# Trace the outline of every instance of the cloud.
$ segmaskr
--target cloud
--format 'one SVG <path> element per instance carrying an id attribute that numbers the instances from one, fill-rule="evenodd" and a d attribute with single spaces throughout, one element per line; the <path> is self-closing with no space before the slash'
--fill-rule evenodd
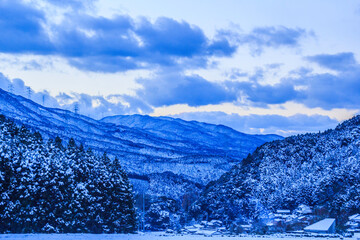
<path id="1" fill-rule="evenodd" d="M 84 94 L 72 93 L 68 94 L 62 93 L 53 98 L 48 91 L 36 92 L 31 89 L 20 79 L 11 80 L 0 73 L 0 87 L 5 90 L 11 89 L 13 93 L 30 99 L 47 107 L 54 107 L 74 111 L 76 104 L 80 114 L 97 119 L 107 116 L 123 114 L 151 114 L 155 107 L 177 104 L 187 104 L 191 106 L 198 106 L 210 104 L 218 104 L 224 102 L 236 102 L 237 92 L 227 86 L 209 82 L 196 75 L 160 74 L 151 79 L 140 79 L 139 82 L 143 84 L 143 88 L 139 89 L 136 96 L 121 95 L 95 96 Z M 227 114 L 223 112 L 186 112 L 172 117 L 180 117 L 186 120 L 194 120 L 229 126 L 239 131 L 256 134 L 261 133 L 275 133 L 285 136 L 301 133 L 322 131 L 336 126 L 337 121 L 326 116 L 297 114 L 289 117 L 278 115 L 254 115 L 241 116 L 237 114 Z M 306 82 L 308 89 L 296 90 L 297 94 L 303 94 L 303 98 L 290 98 L 295 102 L 301 102 L 307 106 L 314 107 L 322 106 L 324 108 L 335 105 L 345 106 L 350 105 L 355 107 L 359 100 L 360 87 L 354 88 L 355 82 L 348 83 L 345 88 L 330 84 L 320 87 L 328 76 L 324 74 L 324 79 L 310 74 Z M 255 84 L 252 88 L 245 89 L 247 93 L 258 101 L 262 101 L 266 104 L 273 103 L 277 97 L 275 91 L 286 92 L 286 88 L 282 86 L 288 84 L 284 82 L 276 86 L 266 86 L 266 91 Z M 264 92 L 265 97 L 249 94 L 250 91 L 259 92 Z M 343 80 L 345 75 L 341 75 L 333 81 Z M 295 84 L 298 79 L 290 79 Z M 340 93 L 343 98 L 338 98 Z M 271 95 L 276 97 L 271 100 Z"/>
<path id="2" fill-rule="evenodd" d="M 74 93 L 61 93 L 56 96 L 52 96 L 48 91 L 37 92 L 25 85 L 24 81 L 20 79 L 9 79 L 0 72 L 0 86 L 3 90 L 11 92 L 14 94 L 22 96 L 46 107 L 55 108 L 59 108 L 71 111 L 74 111 L 76 105 L 80 114 L 91 117 L 95 119 L 99 119 L 106 116 L 125 114 L 148 114 L 152 112 L 152 108 L 141 100 L 135 97 L 124 95 L 95 96 L 86 94 Z"/>
<path id="3" fill-rule="evenodd" d="M 137 63 L 134 59 L 129 58 L 105 56 L 91 56 L 87 57 L 80 57 L 72 58 L 68 59 L 69 64 L 75 67 L 80 70 L 95 72 L 99 72 L 112 73 L 120 72 L 137 69 L 142 69 L 141 65 Z"/>
<path id="4" fill-rule="evenodd" d="M 159 66 L 174 66 L 190 68 L 206 67 L 208 63 L 208 58 L 212 56 L 225 57 L 230 56 L 236 51 L 237 47 L 229 42 L 226 37 L 219 34 L 215 39 L 209 39 L 200 28 L 183 21 L 177 21 L 171 18 L 161 17 L 153 22 L 143 17 L 135 19 L 127 15 L 116 15 L 112 17 L 93 16 L 81 11 L 66 11 L 60 23 L 55 23 L 47 20 L 44 11 L 19 1 L 0 0 L 0 32 L 2 36 L 0 40 L 0 52 L 7 53 L 16 53 L 60 56 L 68 60 L 69 64 L 84 71 L 105 72 L 121 72 L 135 69 L 150 68 L 155 68 Z M 83 2 L 75 0 L 60 1 L 50 0 L 46 3 L 61 7 L 83 8 Z"/>
<path id="5" fill-rule="evenodd" d="M 290 83 L 283 82 L 273 85 L 261 85 L 257 83 L 253 84 L 249 83 L 240 84 L 240 88 L 242 92 L 245 92 L 249 100 L 255 103 L 278 104 L 284 103 L 295 99 L 299 99 L 299 93 L 295 90 L 293 85 Z"/>
<path id="6" fill-rule="evenodd" d="M 0 40 L 0 52 L 7 53 L 29 53 L 45 55 L 54 53 L 54 47 L 50 40 L 48 35 L 43 27 L 46 21 L 44 13 L 33 8 L 32 6 L 17 0 L 2 0 L 0 3 L 0 31 L 1 35 Z"/>
<path id="7" fill-rule="evenodd" d="M 145 19 L 144 18 L 136 32 L 143 41 L 146 49 L 151 52 L 160 53 L 167 55 L 171 55 L 185 57 L 191 57 L 198 54 L 205 54 L 202 52 L 206 49 L 207 39 L 202 30 L 196 26 L 192 26 L 188 23 L 183 21 L 179 22 L 169 18 L 162 17 L 157 19 L 154 24 Z"/>
<path id="8" fill-rule="evenodd" d="M 283 79 L 282 81 L 297 86 L 301 86 L 297 91 L 297 97 L 295 101 L 302 103 L 309 107 L 320 107 L 324 109 L 343 108 L 351 108 L 356 109 L 360 106 L 358 104 L 360 100 L 360 64 L 355 59 L 353 53 L 347 53 L 325 54 L 306 57 L 306 59 L 326 68 L 338 71 L 335 73 L 317 73 L 306 71 L 300 72 L 298 77 L 296 78 Z"/>
<path id="9" fill-rule="evenodd" d="M 65 23 L 57 29 L 57 46 L 61 54 L 68 58 L 70 64 L 80 69 L 89 71 L 114 72 L 153 67 L 160 66 L 185 66 L 188 68 L 206 67 L 207 63 L 207 58 L 211 56 L 228 56 L 236 51 L 236 47 L 231 45 L 226 39 L 220 39 L 211 40 L 206 37 L 200 28 L 183 21 L 179 22 L 172 19 L 163 17 L 159 18 L 153 23 L 148 20 L 143 18 L 138 22 L 128 16 L 117 16 L 113 18 L 82 16 L 81 20 L 77 21 L 79 25 L 69 29 L 69 24 Z"/>
<path id="10" fill-rule="evenodd" d="M 95 1 L 96 0 L 45 0 L 45 2 L 49 3 L 58 7 L 70 7 L 74 10 L 77 10 L 85 8 L 92 6 Z"/>
<path id="11" fill-rule="evenodd" d="M 253 75 L 248 75 L 246 81 L 234 81 L 238 76 L 235 74 L 229 74 L 231 81 L 226 81 L 224 84 L 231 93 L 236 93 L 242 101 L 237 104 L 245 104 L 266 107 L 270 104 L 282 104 L 290 101 L 303 104 L 311 108 L 318 107 L 325 109 L 342 108 L 347 108 L 358 109 L 360 100 L 360 65 L 355 59 L 353 53 L 340 53 L 332 55 L 328 54 L 312 56 L 307 57 L 306 59 L 329 69 L 338 71 L 335 73 L 317 73 L 310 69 L 301 68 L 297 71 L 291 71 L 290 74 L 296 76 L 281 78 L 277 84 L 264 83 L 264 76 L 267 70 L 271 70 L 271 66 L 267 69 L 258 69 Z M 240 77 L 247 76 L 242 73 Z M 272 66 L 277 68 L 277 65 Z"/>
<path id="12" fill-rule="evenodd" d="M 256 55 L 260 54 L 264 48 L 293 47 L 298 46 L 301 38 L 310 34 L 303 29 L 299 28 L 288 28 L 283 26 L 254 28 L 250 33 L 233 32 L 225 29 L 217 31 L 214 37 L 210 38 L 205 35 L 202 29 L 185 21 L 177 21 L 171 18 L 161 17 L 152 22 L 145 17 L 133 18 L 125 14 L 106 17 L 90 15 L 82 11 L 64 11 L 61 22 L 48 21 L 44 11 L 36 8 L 37 4 L 30 5 L 18 0 L 13 1 L 0 0 L 0 32 L 3 37 L 0 40 L 0 53 L 16 53 L 60 56 L 66 59 L 70 65 L 83 71 L 104 72 L 122 72 L 130 70 L 177 66 L 178 68 L 189 69 L 205 68 L 210 66 L 210 57 L 230 57 L 236 52 L 239 45 L 248 44 Z M 92 5 L 94 1 L 64 0 L 66 1 L 48 0 L 43 2 L 59 8 L 78 10 Z"/>
<path id="13" fill-rule="evenodd" d="M 357 67 L 354 71 L 348 72 L 342 72 L 336 75 L 332 74 L 314 74 L 307 76 L 305 76 L 295 80 L 297 82 L 301 82 L 302 85 L 306 86 L 306 88 L 298 91 L 303 95 L 303 99 L 299 101 L 310 107 L 320 107 L 324 109 L 341 108 L 351 108 L 356 109 L 359 107 L 360 97 L 360 67 Z"/>
<path id="14" fill-rule="evenodd" d="M 23 63 L 23 67 L 22 69 L 26 71 L 31 70 L 41 70 L 43 69 L 43 65 L 39 63 L 40 62 L 33 60 L 29 60 L 31 61 L 25 62 Z"/>
<path id="15" fill-rule="evenodd" d="M 266 108 L 273 104 L 283 104 L 289 102 L 299 103 L 311 108 L 319 107 L 324 109 L 345 108 L 357 109 L 360 101 L 360 65 L 357 63 L 352 54 L 340 54 L 321 56 L 313 56 L 306 58 L 310 61 L 332 67 L 336 65 L 337 73 L 317 73 L 309 69 L 299 69 L 299 71 L 292 71 L 290 77 L 282 78 L 275 84 L 270 84 L 263 81 L 266 73 L 280 66 L 278 64 L 270 65 L 262 69 L 257 69 L 255 73 L 251 75 L 247 73 L 242 72 L 238 69 L 232 69 L 228 77 L 232 80 L 220 83 L 216 82 L 211 82 L 201 76 L 185 74 L 182 69 L 172 68 L 165 68 L 155 73 L 152 77 L 137 79 L 137 83 L 142 86 L 135 92 L 136 96 L 121 96 L 128 102 L 132 102 L 133 109 L 138 109 L 137 111 L 150 113 L 154 107 L 168 106 L 178 104 L 186 104 L 190 106 L 200 106 L 212 104 L 231 103 L 235 104 L 262 107 Z M 96 62 L 91 65 L 96 68 Z M 236 80 L 241 77 L 241 81 Z"/>
<path id="16" fill-rule="evenodd" d="M 244 78 L 249 76 L 249 74 L 241 69 L 237 68 L 231 68 L 233 69 L 229 69 L 231 70 L 224 73 L 226 74 L 224 74 L 227 78 L 232 80 L 236 80 L 240 78 Z"/>
<path id="17" fill-rule="evenodd" d="M 342 52 L 344 53 L 332 54 L 334 55 L 328 54 L 323 54 L 312 56 L 305 58 L 309 61 L 314 62 L 318 64 L 323 67 L 334 70 L 341 71 L 345 71 L 350 70 L 357 65 L 357 63 L 355 59 L 354 54 L 350 52 Z"/>
<path id="18" fill-rule="evenodd" d="M 251 75 L 248 74 L 247 77 L 247 81 L 229 81 L 225 82 L 226 88 L 236 93 L 244 100 L 245 98 L 248 104 L 262 105 L 264 107 L 269 104 L 281 104 L 293 100 L 297 100 L 302 97 L 300 93 L 293 87 L 295 87 L 292 81 L 282 80 L 279 83 L 270 85 L 271 84 L 267 84 L 261 83 L 263 79 L 266 72 L 264 69 L 257 69 L 255 73 Z M 241 75 L 230 75 L 230 78 L 238 77 L 238 76 L 242 77 L 246 75 L 242 74 Z M 271 69 L 279 65 L 275 65 L 268 68 Z"/>
<path id="19" fill-rule="evenodd" d="M 288 28 L 284 26 L 278 26 L 276 27 L 273 26 L 269 27 L 262 27 L 254 28 L 250 33 L 246 34 L 239 35 L 239 40 L 240 44 L 248 44 L 250 47 L 253 55 L 260 55 L 263 51 L 265 47 L 270 48 L 289 47 L 293 48 L 294 47 L 298 47 L 300 39 L 313 34 L 308 32 L 304 29 L 300 28 Z"/>
<path id="20" fill-rule="evenodd" d="M 335 127 L 339 122 L 326 116 L 318 115 L 309 115 L 297 114 L 292 116 L 270 115 L 251 115 L 241 116 L 237 114 L 227 114 L 223 112 L 188 112 L 172 116 L 175 117 L 179 117 L 186 120 L 194 120 L 198 121 L 225 125 L 241 132 L 256 134 L 270 134 L 274 133 L 285 136 L 308 132 L 314 132 L 323 131 Z"/>
<path id="21" fill-rule="evenodd" d="M 160 73 L 152 78 L 148 79 L 138 79 L 137 82 L 143 86 L 136 92 L 137 96 L 145 102 L 155 107 L 166 106 L 177 104 L 187 104 L 190 106 L 198 106 L 212 104 L 217 104 L 230 101 L 230 102 L 235 101 L 237 97 L 235 93 L 228 89 L 223 85 L 216 83 L 210 82 L 203 78 L 197 75 L 185 75 L 182 73 L 169 71 L 168 73 L 164 72 Z"/>

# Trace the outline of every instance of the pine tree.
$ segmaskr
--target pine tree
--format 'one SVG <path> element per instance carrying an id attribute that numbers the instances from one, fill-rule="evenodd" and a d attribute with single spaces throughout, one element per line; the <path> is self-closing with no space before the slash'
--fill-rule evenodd
<path id="1" fill-rule="evenodd" d="M 118 159 L 112 160 L 105 154 L 99 156 L 82 146 L 75 143 L 74 139 L 70 139 L 68 145 L 64 147 L 60 138 L 51 139 L 45 142 L 39 132 L 32 133 L 25 126 L 17 127 L 15 123 L 0 115 L 0 232 L 24 233 L 35 232 L 57 233 L 78 232 L 107 233 L 120 232 L 133 232 L 136 228 L 136 220 L 131 185 L 125 172 L 121 167 Z"/>

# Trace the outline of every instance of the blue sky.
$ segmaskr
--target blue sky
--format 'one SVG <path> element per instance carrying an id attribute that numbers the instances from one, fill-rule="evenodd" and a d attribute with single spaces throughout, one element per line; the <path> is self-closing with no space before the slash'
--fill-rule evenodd
<path id="1" fill-rule="evenodd" d="M 274 133 L 286 136 L 306 132 L 312 132 L 334 127 L 340 122 L 359 113 L 360 91 L 360 1 L 283 1 L 201 0 L 195 1 L 135 0 L 131 1 L 89 0 L 85 1 L 71 0 L 0 0 L 0 87 L 31 99 L 46 106 L 72 110 L 77 103 L 80 113 L 98 119 L 109 115 L 141 113 L 156 116 L 172 116 L 226 125 L 247 133 Z"/>

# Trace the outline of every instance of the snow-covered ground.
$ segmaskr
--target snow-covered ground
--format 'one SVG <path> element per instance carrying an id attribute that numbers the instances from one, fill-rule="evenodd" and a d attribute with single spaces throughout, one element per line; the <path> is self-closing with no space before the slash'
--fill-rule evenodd
<path id="1" fill-rule="evenodd" d="M 295 237 L 283 235 L 278 235 L 256 236 L 252 235 L 236 236 L 211 236 L 189 235 L 172 235 L 156 232 L 157 233 L 135 234 L 4 234 L 0 235 L 0 239 L 13 240 L 79 240 L 199 240 L 203 239 L 220 240 L 224 240 L 228 239 L 237 240 L 235 239 L 244 240 L 286 240 L 318 240 L 322 238 L 316 237 Z M 325 239 L 334 239 L 353 240 L 350 238 L 334 238 L 326 237 Z"/>

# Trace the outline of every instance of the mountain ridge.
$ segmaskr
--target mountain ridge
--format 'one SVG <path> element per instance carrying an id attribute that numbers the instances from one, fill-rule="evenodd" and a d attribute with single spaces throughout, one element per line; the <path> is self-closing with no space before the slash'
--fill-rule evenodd
<path id="1" fill-rule="evenodd" d="M 217 178 L 226 171 L 230 169 L 233 164 L 239 162 L 257 147 L 266 142 L 260 137 L 241 133 L 225 126 L 202 123 L 194 121 L 190 122 L 179 119 L 164 117 L 157 118 L 137 115 L 109 117 L 101 120 L 97 120 L 65 110 L 45 107 L 35 103 L 21 96 L 12 94 L 0 89 L 0 112 L 17 122 L 41 133 L 44 137 L 53 138 L 58 136 L 65 140 L 73 138 L 96 151 L 101 152 L 105 151 L 111 156 L 117 156 L 126 170 L 131 174 L 144 175 L 169 171 L 175 174 L 187 176 L 192 181 L 194 180 L 202 185 Z M 137 118 L 138 126 L 134 125 Z M 116 122 L 122 118 L 123 122 Z"/>

